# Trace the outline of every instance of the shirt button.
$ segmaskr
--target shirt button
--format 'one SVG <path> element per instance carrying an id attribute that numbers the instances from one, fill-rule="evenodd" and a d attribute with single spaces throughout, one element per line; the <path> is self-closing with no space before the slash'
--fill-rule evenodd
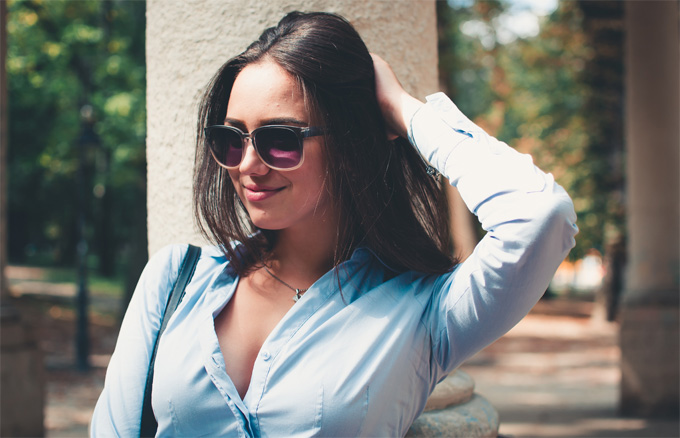
<path id="1" fill-rule="evenodd" d="M 267 361 L 269 360 L 271 356 L 269 352 L 266 350 L 264 350 L 261 352 L 261 356 L 263 360 Z"/>
<path id="2" fill-rule="evenodd" d="M 216 367 L 220 368 L 220 363 L 218 357 L 215 355 L 211 356 L 213 363 Z"/>

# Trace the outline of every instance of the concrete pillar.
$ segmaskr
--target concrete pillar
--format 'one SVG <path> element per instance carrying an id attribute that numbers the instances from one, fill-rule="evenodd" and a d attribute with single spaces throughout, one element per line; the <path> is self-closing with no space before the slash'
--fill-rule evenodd
<path id="1" fill-rule="evenodd" d="M 628 262 L 621 314 L 621 334 L 620 338 L 622 358 L 621 411 L 626 414 L 651 416 L 678 415 L 679 329 L 678 309 L 680 285 L 680 216 L 679 211 L 680 189 L 680 130 L 680 79 L 679 64 L 680 42 L 680 11 L 678 1 L 626 1 L 626 114 Z"/>
<path id="2" fill-rule="evenodd" d="M 392 65 L 405 88 L 414 95 L 422 97 L 436 91 L 438 86 L 435 1 L 417 1 L 317 0 L 274 2 L 268 0 L 236 1 L 199 1 L 169 2 L 161 0 L 149 0 L 147 4 L 147 100 L 148 222 L 150 255 L 166 244 L 187 242 L 202 243 L 193 221 L 191 199 L 192 172 L 196 129 L 197 103 L 208 80 L 226 60 L 245 49 L 265 28 L 276 24 L 285 13 L 295 10 L 336 12 L 349 19 L 361 34 L 371 51 L 380 54 Z M 440 436 L 443 431 L 458 436 L 495 436 L 498 428 L 498 417 L 491 405 L 482 398 L 472 394 L 472 379 L 462 395 L 450 381 L 443 382 L 443 401 L 409 433 L 413 436 Z"/>
<path id="3" fill-rule="evenodd" d="M 6 171 L 7 157 L 7 87 L 5 61 L 6 57 L 6 40 L 7 4 L 3 0 L 0 4 L 0 436 L 42 436 L 44 432 L 43 423 L 44 391 L 44 377 L 42 356 L 34 339 L 24 325 L 17 310 L 12 304 L 4 271 L 7 261 L 7 175 Z"/>

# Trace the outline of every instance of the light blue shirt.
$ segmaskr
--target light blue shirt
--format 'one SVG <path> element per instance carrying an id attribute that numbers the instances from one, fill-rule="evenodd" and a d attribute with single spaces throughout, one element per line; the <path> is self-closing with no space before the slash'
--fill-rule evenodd
<path id="1" fill-rule="evenodd" d="M 577 230 L 572 202 L 552 177 L 535 167 L 530 156 L 522 154 L 491 137 L 466 118 L 445 95 L 437 93 L 413 117 L 409 131 L 410 140 L 430 162 L 458 188 L 468 208 L 477 215 L 486 233 L 470 257 L 443 276 L 408 272 L 394 277 L 369 250 L 359 249 L 337 269 L 343 287 L 340 293 L 334 271 L 328 272 L 311 287 L 276 326 L 265 341 L 254 364 L 250 385 L 242 400 L 225 370 L 225 364 L 214 328 L 214 318 L 233 296 L 238 280 L 224 255 L 215 247 L 204 247 L 192 281 L 161 339 L 156 361 L 152 403 L 159 424 L 158 436 L 391 436 L 403 436 L 422 410 L 433 387 L 463 361 L 505 333 L 521 319 L 544 293 L 555 271 L 573 245 Z M 92 436 L 138 436 L 145 380 L 159 322 L 186 249 L 185 244 L 163 248 L 149 260 L 128 308 L 107 373 L 105 387 L 96 406 L 91 425 Z"/>

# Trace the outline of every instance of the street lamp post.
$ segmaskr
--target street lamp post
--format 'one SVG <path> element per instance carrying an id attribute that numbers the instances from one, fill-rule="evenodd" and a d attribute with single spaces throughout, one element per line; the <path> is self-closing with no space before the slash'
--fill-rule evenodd
<path id="1" fill-rule="evenodd" d="M 78 208 L 77 231 L 78 235 L 77 252 L 78 276 L 78 290 L 76 298 L 76 312 L 77 316 L 76 337 L 76 365 L 79 371 L 86 371 L 90 369 L 89 356 L 89 322 L 88 313 L 89 293 L 87 285 L 87 263 L 88 245 L 86 237 L 86 220 L 87 202 L 90 185 L 90 180 L 87 176 L 87 169 L 88 148 L 98 145 L 99 140 L 93 128 L 94 123 L 93 110 L 90 105 L 85 105 L 80 109 L 82 124 L 82 129 L 78 144 L 79 165 L 78 170 Z"/>

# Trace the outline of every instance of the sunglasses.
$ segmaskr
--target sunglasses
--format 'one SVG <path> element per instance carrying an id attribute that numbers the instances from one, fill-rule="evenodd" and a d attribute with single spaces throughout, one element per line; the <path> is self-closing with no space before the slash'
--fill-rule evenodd
<path id="1" fill-rule="evenodd" d="M 293 170 L 298 168 L 302 165 L 304 157 L 303 150 L 303 139 L 324 134 L 324 128 L 310 127 L 303 128 L 294 126 L 272 125 L 259 127 L 248 134 L 235 127 L 223 125 L 215 125 L 204 128 L 205 141 L 213 157 L 219 165 L 228 169 L 239 167 L 245 153 L 245 140 L 249 138 L 259 158 L 269 167 L 276 170 Z"/>

